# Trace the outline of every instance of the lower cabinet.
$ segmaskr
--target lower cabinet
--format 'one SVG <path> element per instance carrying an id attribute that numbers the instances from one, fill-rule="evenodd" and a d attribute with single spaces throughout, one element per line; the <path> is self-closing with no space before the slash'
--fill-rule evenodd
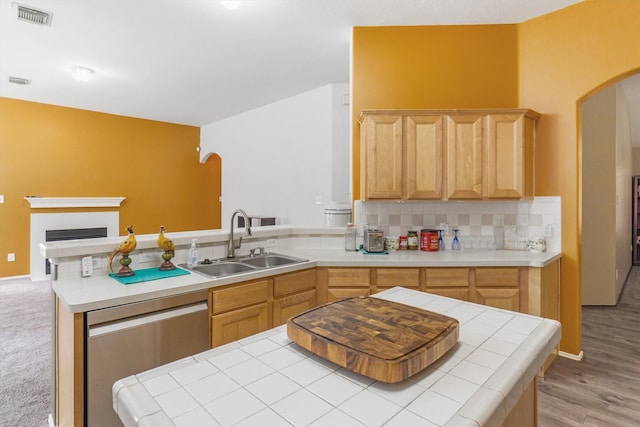
<path id="1" fill-rule="evenodd" d="M 214 288 L 209 291 L 209 308 L 212 315 L 210 337 L 211 347 L 219 346 L 257 333 L 268 329 L 270 325 L 270 302 L 272 294 L 273 278 L 266 278 L 253 281 L 244 282 L 221 288 Z"/>
<path id="2" fill-rule="evenodd" d="M 316 289 L 316 272 L 314 268 L 230 285 L 209 290 L 209 304 L 211 317 L 210 342 L 212 348 L 247 337 L 285 323 L 292 316 L 317 306 Z"/>
<path id="3" fill-rule="evenodd" d="M 371 294 L 370 285 L 370 268 L 333 268 L 317 267 L 318 287 L 318 303 L 322 304 L 349 297 L 364 296 L 368 296 Z"/>
<path id="4" fill-rule="evenodd" d="M 526 269 L 522 269 L 517 267 L 507 267 L 503 268 L 474 268 L 474 286 L 472 286 L 472 301 L 483 305 L 515 311 L 520 311 L 521 304 L 520 301 L 521 295 L 520 286 L 526 282 L 521 280 L 521 276 Z"/>
<path id="5" fill-rule="evenodd" d="M 381 268 L 321 267 L 210 289 L 211 331 L 211 347 L 228 343 L 285 323 L 292 316 L 326 303 L 349 297 L 368 296 L 396 286 L 400 286 L 483 305 L 555 319 L 559 320 L 559 277 L 560 261 L 556 261 L 542 268 L 530 267 L 387 267 Z"/>
<path id="6" fill-rule="evenodd" d="M 241 308 L 225 313 L 212 316 L 211 321 L 211 346 L 215 347 L 247 337 L 263 331 L 269 329 L 269 318 L 268 305 L 266 302 L 247 307 Z"/>
<path id="7" fill-rule="evenodd" d="M 311 309 L 317 306 L 316 275 L 315 269 L 306 270 L 277 276 L 274 277 L 273 292 L 273 305 L 272 328 L 284 324 L 290 317 Z"/>
<path id="8" fill-rule="evenodd" d="M 422 274 L 424 286 L 424 291 L 438 295 L 465 301 L 472 301 L 470 289 L 470 268 L 451 268 L 426 268 L 422 270 Z"/>

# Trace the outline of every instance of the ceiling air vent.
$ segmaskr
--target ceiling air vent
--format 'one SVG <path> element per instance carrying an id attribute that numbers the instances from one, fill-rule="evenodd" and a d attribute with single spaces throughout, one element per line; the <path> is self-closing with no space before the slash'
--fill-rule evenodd
<path id="1" fill-rule="evenodd" d="M 11 77 L 11 75 L 8 79 L 9 82 L 12 83 L 22 85 L 29 85 L 31 84 L 31 80 L 23 78 L 15 77 Z"/>
<path id="2" fill-rule="evenodd" d="M 17 16 L 18 20 L 24 21 L 35 24 L 41 25 L 50 26 L 53 14 L 45 11 L 39 10 L 14 3 L 17 9 Z"/>

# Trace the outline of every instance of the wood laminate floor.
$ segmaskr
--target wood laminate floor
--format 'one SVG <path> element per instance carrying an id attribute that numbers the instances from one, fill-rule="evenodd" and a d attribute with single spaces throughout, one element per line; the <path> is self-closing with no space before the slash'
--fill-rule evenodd
<path id="1" fill-rule="evenodd" d="M 583 360 L 579 362 L 559 357 L 547 372 L 544 380 L 538 380 L 538 419 L 540 427 L 555 426 L 640 426 L 640 267 L 633 267 L 629 276 L 618 305 L 614 307 L 583 307 L 582 316 L 582 344 L 584 355 Z"/>

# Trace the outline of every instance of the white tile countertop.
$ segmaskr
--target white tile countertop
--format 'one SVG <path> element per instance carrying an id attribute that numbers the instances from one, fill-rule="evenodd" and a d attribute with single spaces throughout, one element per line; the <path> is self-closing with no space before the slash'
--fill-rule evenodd
<path id="1" fill-rule="evenodd" d="M 458 319 L 460 326 L 459 342 L 447 354 L 423 371 L 399 383 L 385 384 L 351 372 L 304 350 L 289 339 L 283 326 L 117 381 L 113 387 L 113 406 L 125 426 L 262 426 L 266 425 L 357 426 L 487 426 L 500 425 L 531 383 L 547 357 L 560 340 L 560 324 L 555 321 L 396 287 L 372 296 L 422 308 Z"/>
<path id="2" fill-rule="evenodd" d="M 523 251 L 497 250 L 470 250 L 433 252 L 415 251 L 393 251 L 387 254 L 364 254 L 360 252 L 348 252 L 339 247 L 335 248 L 335 242 L 342 245 L 344 228 L 336 227 L 257 227 L 254 233 L 254 240 L 242 245 L 242 253 L 247 253 L 250 247 L 264 246 L 265 239 L 273 238 L 279 245 L 267 250 L 304 259 L 308 262 L 228 276 L 214 279 L 194 273 L 188 275 L 129 285 L 123 285 L 107 275 L 106 267 L 90 277 L 62 277 L 52 281 L 52 288 L 67 310 L 71 312 L 84 312 L 107 307 L 174 295 L 314 267 L 479 267 L 504 266 L 543 267 L 561 258 L 561 252 L 545 252 L 535 253 Z M 44 243 L 41 248 L 44 256 L 51 257 L 61 270 L 77 269 L 76 275 L 80 276 L 80 257 L 84 255 L 106 258 L 111 248 L 122 239 L 108 238 Z M 226 234 L 223 230 L 194 232 L 173 233 L 179 237 L 173 239 L 185 245 L 196 237 L 202 245 L 200 257 L 214 259 L 224 256 Z M 138 236 L 140 250 L 152 250 L 155 246 L 156 235 Z M 208 244 L 216 245 L 221 242 L 221 246 L 204 246 Z M 328 240 L 333 247 L 325 247 Z M 132 264 L 133 269 L 143 266 Z M 177 259 L 176 264 L 184 261 Z"/>

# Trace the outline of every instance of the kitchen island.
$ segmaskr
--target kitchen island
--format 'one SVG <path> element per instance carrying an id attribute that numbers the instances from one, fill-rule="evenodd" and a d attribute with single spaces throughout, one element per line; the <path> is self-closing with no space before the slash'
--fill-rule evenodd
<path id="1" fill-rule="evenodd" d="M 289 339 L 283 326 L 144 372 L 121 379 L 113 386 L 113 406 L 125 426 L 281 425 L 402 426 L 410 425 L 455 426 L 536 426 L 536 374 L 560 339 L 560 324 L 556 321 L 452 299 L 395 286 L 373 296 L 444 314 L 460 322 L 460 340 L 449 352 L 425 370 L 399 383 L 387 384 L 353 373 L 304 350 Z"/>

